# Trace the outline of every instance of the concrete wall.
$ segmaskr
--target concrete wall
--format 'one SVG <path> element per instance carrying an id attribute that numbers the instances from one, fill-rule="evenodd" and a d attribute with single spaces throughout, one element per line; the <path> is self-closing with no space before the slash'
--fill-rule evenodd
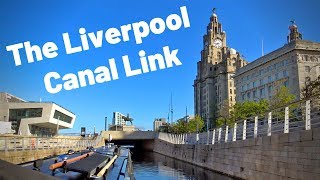
<path id="1" fill-rule="evenodd" d="M 110 136 L 111 134 L 113 140 L 141 140 L 154 139 L 157 133 L 153 131 L 102 131 L 101 135 L 106 141 L 108 138 L 110 133 Z"/>
<path id="2" fill-rule="evenodd" d="M 72 149 L 76 151 L 78 150 L 82 150 L 86 149 L 83 147 L 79 147 L 81 148 L 60 148 L 37 150 L 24 150 L 10 151 L 4 152 L 6 151 L 0 151 L 0 159 L 15 164 L 19 164 L 21 163 L 33 161 L 39 159 L 50 156 L 53 156 L 66 153 L 70 149 Z"/>
<path id="3" fill-rule="evenodd" d="M 242 140 L 233 142 L 210 145 L 195 145 L 173 144 L 159 139 L 155 140 L 154 151 L 164 155 L 188 162 L 200 166 L 216 171 L 240 178 L 247 179 L 316 179 L 320 179 L 320 128 L 316 128 L 308 131 L 304 131 L 292 132 L 288 134 L 275 134 L 271 136 L 261 137 L 253 139 Z"/>

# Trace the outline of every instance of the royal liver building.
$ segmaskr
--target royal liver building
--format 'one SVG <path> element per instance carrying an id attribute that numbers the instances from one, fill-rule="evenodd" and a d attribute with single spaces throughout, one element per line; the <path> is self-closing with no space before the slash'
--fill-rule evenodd
<path id="1" fill-rule="evenodd" d="M 226 32 L 222 30 L 222 26 L 218 19 L 217 15 L 214 12 L 210 18 L 210 22 L 207 27 L 207 33 L 203 37 L 203 49 L 201 52 L 201 60 L 197 64 L 197 75 L 194 81 L 194 94 L 195 114 L 199 115 L 203 118 L 210 128 L 215 127 L 215 120 L 219 115 L 219 109 L 225 104 L 233 105 L 235 102 L 236 91 L 233 77 L 235 73 L 236 69 L 246 65 L 247 63 L 236 50 L 227 46 L 226 41 Z"/>

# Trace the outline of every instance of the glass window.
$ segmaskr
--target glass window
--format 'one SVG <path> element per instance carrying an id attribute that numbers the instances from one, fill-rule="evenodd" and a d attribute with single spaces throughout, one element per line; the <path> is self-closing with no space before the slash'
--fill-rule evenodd
<path id="1" fill-rule="evenodd" d="M 271 83 L 272 81 L 272 77 L 270 76 L 268 76 L 268 83 Z"/>
<path id="2" fill-rule="evenodd" d="M 283 77 L 287 77 L 288 75 L 287 76 L 287 71 L 285 69 L 283 72 Z"/>
<path id="3" fill-rule="evenodd" d="M 272 92 L 273 88 L 272 86 L 268 86 L 268 90 L 269 96 Z"/>
<path id="4" fill-rule="evenodd" d="M 257 91 L 255 89 L 253 92 L 253 98 L 256 98 L 257 96 Z"/>
<path id="5" fill-rule="evenodd" d="M 55 110 L 54 117 L 56 119 L 58 119 L 65 122 L 70 123 L 71 123 L 72 119 L 73 118 L 67 115 L 62 113 L 62 112 Z"/>
<path id="6" fill-rule="evenodd" d="M 251 95 L 251 93 L 249 91 L 247 94 L 247 98 L 250 99 Z"/>
<path id="7" fill-rule="evenodd" d="M 15 130 L 16 135 L 18 132 L 21 120 L 25 118 L 31 118 L 42 117 L 42 108 L 23 108 L 19 109 L 9 109 L 9 120 L 12 124 L 12 129 Z"/>
<path id="8" fill-rule="evenodd" d="M 259 75 L 262 75 L 263 73 L 263 69 L 260 69 L 259 71 Z"/>
<path id="9" fill-rule="evenodd" d="M 260 89 L 260 97 L 264 97 L 265 95 L 265 88 L 261 88 L 263 89 Z"/>

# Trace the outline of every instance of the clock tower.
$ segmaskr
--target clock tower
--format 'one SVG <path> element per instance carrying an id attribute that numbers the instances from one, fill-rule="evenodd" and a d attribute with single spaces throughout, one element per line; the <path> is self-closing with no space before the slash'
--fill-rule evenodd
<path id="1" fill-rule="evenodd" d="M 236 69 L 246 65 L 247 63 L 236 50 L 227 46 L 226 37 L 226 32 L 222 30 L 222 25 L 219 21 L 214 9 L 207 26 L 205 35 L 203 37 L 203 49 L 201 52 L 201 59 L 197 64 L 197 75 L 194 81 L 194 94 L 195 114 L 200 116 L 204 119 L 207 128 L 211 128 L 215 127 L 215 121 L 219 116 L 224 116 L 221 109 L 226 105 L 229 107 L 235 104 L 235 96 L 236 92 L 235 85 L 233 78 Z"/>

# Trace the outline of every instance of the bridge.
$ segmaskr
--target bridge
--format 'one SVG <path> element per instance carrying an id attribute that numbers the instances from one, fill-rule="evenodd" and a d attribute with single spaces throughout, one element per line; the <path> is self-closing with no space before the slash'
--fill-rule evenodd
<path id="1" fill-rule="evenodd" d="M 112 142 L 119 145 L 131 145 L 135 146 L 135 150 L 140 151 L 138 150 L 153 151 L 154 145 L 154 140 L 158 137 L 158 133 L 153 131 L 102 131 L 101 136 L 104 140 L 107 143 L 110 135 L 112 138 Z"/>

